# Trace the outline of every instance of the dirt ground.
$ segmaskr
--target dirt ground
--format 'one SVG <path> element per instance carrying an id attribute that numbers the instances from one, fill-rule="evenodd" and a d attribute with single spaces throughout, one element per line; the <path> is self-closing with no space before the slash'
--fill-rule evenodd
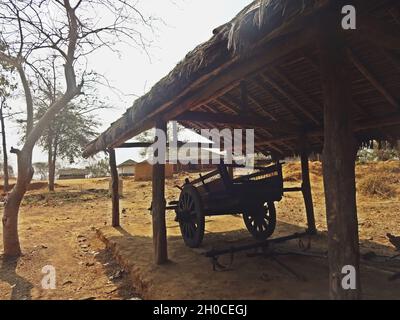
<path id="1" fill-rule="evenodd" d="M 124 179 L 124 197 L 121 201 L 121 230 L 109 227 L 111 204 L 107 192 L 109 179 L 58 181 L 57 193 L 49 195 L 44 188 L 29 191 L 21 211 L 20 233 L 24 256 L 16 261 L 6 261 L 0 257 L 0 299 L 130 299 L 140 297 L 147 299 L 189 299 L 228 299 L 316 299 L 327 298 L 327 261 L 323 257 L 297 256 L 287 253 L 300 252 L 298 240 L 275 247 L 283 255 L 268 257 L 258 252 L 248 252 L 235 255 L 232 265 L 229 254 L 218 261 L 229 268 L 213 272 L 211 262 L 201 254 L 212 248 L 224 248 L 252 242 L 240 216 L 207 217 L 204 245 L 201 249 L 192 250 L 185 247 L 172 211 L 167 217 L 170 263 L 162 267 L 153 266 L 152 259 L 151 218 L 148 210 L 151 200 L 151 182 L 136 182 L 132 179 Z M 391 162 L 357 166 L 357 180 L 359 181 L 358 204 L 361 249 L 363 256 L 362 278 L 364 298 L 400 298 L 400 280 L 388 281 L 400 262 L 394 259 L 389 266 L 375 263 L 397 253 L 386 237 L 387 232 L 400 236 L 400 162 Z M 305 224 L 304 206 L 300 194 L 287 194 L 277 206 L 278 226 L 275 237 L 304 230 Z M 320 235 L 311 240 L 311 247 L 307 254 L 326 255 L 326 223 L 320 163 L 311 163 L 311 176 L 317 224 Z M 47 265 L 55 266 L 57 274 L 57 287 L 54 291 L 41 289 L 42 268 Z M 299 163 L 292 163 L 285 166 L 286 186 L 298 186 L 301 178 Z M 180 185 L 187 175 L 182 174 L 167 181 L 167 201 L 176 200 L 180 191 L 174 185 Z M 377 188 L 376 194 L 365 189 L 365 179 L 383 176 L 390 186 L 389 190 Z M 373 178 L 372 189 L 378 184 Z M 308 238 L 302 241 L 307 246 Z M 118 265 L 112 255 L 119 261 Z"/>

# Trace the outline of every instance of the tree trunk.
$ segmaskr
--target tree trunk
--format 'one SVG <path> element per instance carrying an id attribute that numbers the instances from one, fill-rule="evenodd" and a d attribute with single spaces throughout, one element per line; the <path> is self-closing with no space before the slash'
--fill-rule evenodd
<path id="1" fill-rule="evenodd" d="M 319 43 L 324 102 L 324 137 L 323 170 L 328 230 L 328 243 L 330 278 L 330 294 L 332 299 L 359 299 L 361 295 L 361 290 L 359 266 L 359 245 L 355 177 L 355 163 L 357 146 L 353 131 L 351 113 L 352 103 L 350 79 L 348 75 L 349 63 L 347 58 L 345 42 L 341 35 L 340 25 L 341 17 L 339 3 L 334 2 L 331 14 L 321 18 Z M 346 266 L 351 266 L 355 272 L 354 276 L 355 288 L 347 288 L 343 286 L 343 279 L 348 274 L 344 272 Z"/>
<path id="2" fill-rule="evenodd" d="M 48 167 L 49 165 L 49 190 L 50 192 L 54 192 L 55 190 L 55 172 L 56 168 L 57 150 L 57 142 L 56 144 L 55 142 L 54 147 L 52 154 L 52 157 L 50 157 Z"/>
<path id="3" fill-rule="evenodd" d="M 54 179 L 55 171 L 52 165 L 53 163 L 53 148 L 52 137 L 49 131 L 48 143 L 47 141 L 48 155 L 48 188 L 49 192 L 54 192 Z"/>
<path id="4" fill-rule="evenodd" d="M 1 106 L 0 111 L 0 116 L 1 128 L 2 138 L 3 158 L 3 174 L 4 183 L 3 185 L 4 191 L 6 194 L 9 190 L 9 181 L 8 160 L 7 151 L 6 138 L 5 125 L 4 120 L 3 109 Z"/>
<path id="5" fill-rule="evenodd" d="M 18 216 L 20 205 L 25 194 L 28 186 L 32 179 L 34 171 L 32 167 L 32 162 L 31 151 L 22 152 L 17 150 L 18 151 L 14 151 L 18 156 L 18 176 L 16 184 L 12 191 L 7 197 L 5 203 L 2 221 L 3 227 L 3 233 L 4 255 L 8 257 L 16 257 L 21 255 L 21 251 L 18 232 Z"/>
<path id="6" fill-rule="evenodd" d="M 55 163 L 52 161 L 50 161 L 49 164 L 49 173 L 48 171 L 49 177 L 48 176 L 49 181 L 48 186 L 49 192 L 54 192 L 55 190 Z"/>

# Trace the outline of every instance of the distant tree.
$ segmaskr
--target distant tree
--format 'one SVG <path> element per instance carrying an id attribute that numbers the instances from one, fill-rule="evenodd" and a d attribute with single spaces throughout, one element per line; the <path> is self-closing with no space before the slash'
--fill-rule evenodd
<path id="1" fill-rule="evenodd" d="M 105 177 L 109 176 L 110 174 L 109 162 L 107 158 L 99 161 L 94 164 L 87 166 L 86 169 L 89 173 L 89 174 L 92 178 L 96 178 Z"/>
<path id="2" fill-rule="evenodd" d="M 44 162 L 35 162 L 37 163 L 33 163 L 33 168 L 34 166 L 35 172 L 37 172 L 40 176 L 40 180 L 45 180 L 47 179 L 48 167 L 48 163 Z"/>
<path id="3" fill-rule="evenodd" d="M 8 165 L 8 173 L 7 171 L 9 178 L 15 177 L 14 176 L 14 170 L 12 166 L 10 165 Z M 0 162 L 0 175 L 3 176 L 4 176 L 4 164 Z"/>
<path id="4" fill-rule="evenodd" d="M 369 146 L 365 146 L 359 150 L 357 156 L 357 160 L 362 163 L 374 161 L 378 161 L 399 160 L 400 158 L 400 151 L 398 147 L 395 142 L 393 145 L 387 142 L 381 142 L 373 141 Z"/>
<path id="5" fill-rule="evenodd" d="M 99 124 L 96 118 L 92 114 L 88 113 L 90 106 L 86 97 L 75 103 L 69 103 L 69 106 L 56 116 L 53 122 L 44 130 L 43 134 L 39 140 L 39 144 L 48 155 L 48 168 L 49 190 L 50 192 L 54 191 L 56 166 L 57 159 L 68 160 L 70 164 L 74 163 L 77 158 L 81 157 L 82 150 L 97 134 L 96 129 Z M 40 119 L 47 110 L 46 104 L 39 104 L 35 114 L 35 118 Z"/>
<path id="6" fill-rule="evenodd" d="M 9 167 L 8 162 L 7 145 L 6 134 L 5 119 L 10 118 L 14 116 L 7 104 L 7 99 L 11 96 L 13 91 L 17 89 L 13 75 L 14 67 L 4 66 L 0 65 L 0 114 L 1 136 L 2 140 L 3 162 L 3 179 L 4 181 L 3 186 L 4 192 L 8 192 L 10 188 L 9 187 L 9 170 L 6 169 Z M 0 49 L 5 46 L 0 43 Z"/>
<path id="7" fill-rule="evenodd" d="M 18 170 L 17 181 L 5 203 L 2 221 L 4 256 L 21 256 L 21 250 L 18 232 L 18 218 L 20 206 L 34 173 L 32 165 L 32 155 L 34 147 L 47 127 L 62 110 L 66 109 L 72 100 L 83 94 L 91 77 L 91 72 L 87 68 L 90 57 L 100 48 L 107 48 L 114 52 L 118 51 L 117 44 L 125 43 L 146 50 L 149 43 L 142 33 L 143 28 L 151 30 L 153 19 L 145 17 L 135 2 L 123 0 L 103 0 L 91 1 L 71 0 L 43 1 L 21 0 L 0 1 L 0 39 L 4 45 L 0 50 L 0 65 L 14 67 L 19 76 L 25 100 L 26 114 L 26 126 L 25 139 L 21 149 L 12 148 L 12 153 L 16 154 Z M 34 96 L 33 79 L 47 68 L 45 62 L 53 56 L 57 56 L 57 77 L 63 85 L 58 91 L 63 93 L 56 97 L 39 121 L 34 122 Z"/>

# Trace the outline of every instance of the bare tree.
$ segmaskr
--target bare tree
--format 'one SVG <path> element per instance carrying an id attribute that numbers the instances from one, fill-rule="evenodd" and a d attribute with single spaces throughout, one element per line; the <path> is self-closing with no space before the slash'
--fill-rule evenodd
<path id="1" fill-rule="evenodd" d="M 12 93 L 16 90 L 17 87 L 13 75 L 13 67 L 5 67 L 0 65 L 1 68 L 0 73 L 0 119 L 2 144 L 3 160 L 3 190 L 6 194 L 9 190 L 9 170 L 7 148 L 6 133 L 5 118 L 11 118 L 18 113 L 11 112 L 6 100 L 12 97 Z M 3 46 L 0 42 L 0 51 Z"/>
<path id="2" fill-rule="evenodd" d="M 5 193 L 8 192 L 9 188 L 9 176 L 8 163 L 7 144 L 6 139 L 5 118 L 4 111 L 6 107 L 6 98 L 4 97 L 0 97 L 0 115 L 1 133 L 2 139 L 3 161 L 3 189 Z"/>
<path id="3" fill-rule="evenodd" d="M 108 105 L 100 98 L 96 86 L 85 85 L 85 94 L 74 101 L 69 103 L 67 107 L 59 113 L 43 132 L 41 137 L 38 142 L 39 146 L 48 154 L 48 185 L 50 193 L 55 190 L 55 182 L 56 164 L 58 159 L 67 160 L 71 163 L 75 162 L 75 159 L 81 157 L 83 149 L 97 134 L 96 129 L 100 124 L 94 112 L 98 113 L 102 109 L 107 109 Z M 57 73 L 55 59 L 57 57 L 53 57 L 48 60 L 48 74 L 39 74 L 36 86 L 38 94 L 35 99 L 35 112 L 34 114 L 35 122 L 40 120 L 49 107 L 62 93 L 58 91 L 60 77 Z M 101 83 L 102 78 L 93 72 L 92 81 Z"/>
<path id="4" fill-rule="evenodd" d="M 84 87 L 90 80 L 90 73 L 86 69 L 89 55 L 100 48 L 107 47 L 114 51 L 117 43 L 124 42 L 139 46 L 144 50 L 148 44 L 140 31 L 139 24 L 150 27 L 153 19 L 146 19 L 133 3 L 123 0 L 96 0 L 92 1 L 78 0 L 43 0 L 39 1 L 23 0 L 10 0 L 0 3 L 0 41 L 6 45 L 0 52 L 0 64 L 12 66 L 17 70 L 24 93 L 26 108 L 26 134 L 22 149 L 11 148 L 11 152 L 17 155 L 18 176 L 16 184 L 6 199 L 2 221 L 3 225 L 3 232 L 4 254 L 8 256 L 19 256 L 21 252 L 18 233 L 18 215 L 21 202 L 33 177 L 32 156 L 33 149 L 43 132 L 53 120 L 57 114 L 67 107 L 70 101 L 83 93 Z M 61 94 L 57 95 L 39 121 L 34 124 L 34 93 L 32 89 L 32 74 L 43 74 L 43 62 L 51 56 L 58 56 L 56 68 L 63 69 L 63 89 Z"/>

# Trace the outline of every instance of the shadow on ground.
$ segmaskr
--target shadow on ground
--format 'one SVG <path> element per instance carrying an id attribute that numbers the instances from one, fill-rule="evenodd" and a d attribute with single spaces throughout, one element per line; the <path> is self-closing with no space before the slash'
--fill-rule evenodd
<path id="1" fill-rule="evenodd" d="M 326 233 L 321 233 L 316 237 L 302 239 L 301 243 L 296 239 L 283 244 L 273 246 L 267 253 L 253 250 L 222 256 L 217 260 L 220 266 L 214 272 L 212 260 L 204 256 L 205 252 L 212 249 L 230 248 L 254 242 L 246 230 L 233 230 L 226 232 L 213 232 L 209 230 L 205 236 L 203 246 L 198 249 L 190 249 L 185 246 L 181 237 L 176 234 L 176 226 L 169 226 L 169 234 L 175 233 L 168 238 L 169 263 L 163 266 L 154 266 L 153 261 L 153 245 L 151 237 L 139 233 L 133 224 L 124 229 L 107 227 L 98 231 L 98 235 L 112 252 L 121 266 L 129 275 L 138 294 L 145 299 L 328 299 L 328 265 L 326 257 Z M 400 261 L 394 261 L 390 267 L 378 261 L 364 261 L 361 270 L 364 299 L 400 299 L 400 281 L 389 281 L 388 279 L 396 270 L 400 271 Z M 279 222 L 275 237 L 301 232 L 305 229 L 287 223 Z M 367 241 L 360 246 L 369 248 L 362 253 L 369 253 L 372 246 L 382 251 L 390 252 L 390 249 L 378 244 Z M 375 260 L 374 256 L 370 254 L 369 259 Z"/>
<path id="2" fill-rule="evenodd" d="M 33 284 L 17 274 L 17 269 L 19 258 L 7 258 L 3 256 L 0 256 L 0 265 L 1 263 L 0 272 L 0 280 L 5 282 L 10 285 L 11 290 L 11 294 L 10 299 L 13 300 L 31 300 L 31 289 L 34 287 Z"/>

